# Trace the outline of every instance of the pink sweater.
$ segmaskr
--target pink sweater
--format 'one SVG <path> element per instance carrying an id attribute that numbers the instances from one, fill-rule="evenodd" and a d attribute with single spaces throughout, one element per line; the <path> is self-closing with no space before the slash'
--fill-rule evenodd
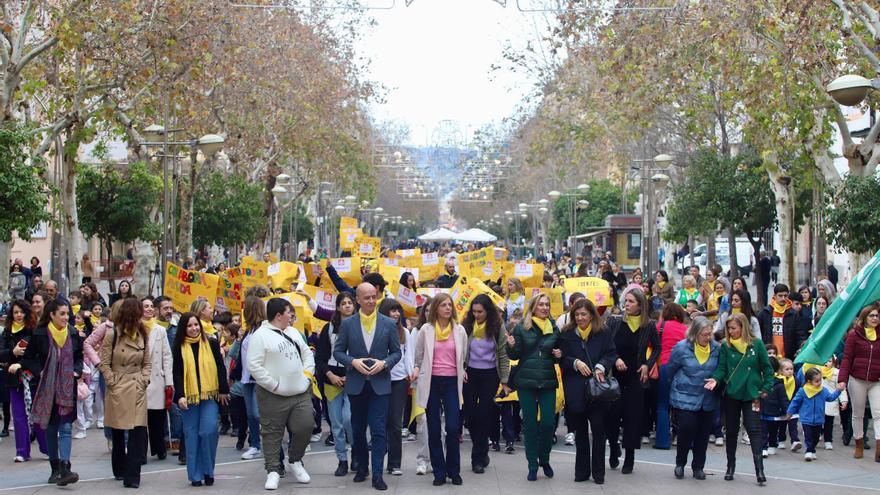
<path id="1" fill-rule="evenodd" d="M 435 341 L 434 345 L 432 367 L 432 376 L 457 376 L 456 355 L 455 340 L 451 336 L 444 341 Z"/>
<path id="2" fill-rule="evenodd" d="M 100 353 L 100 349 L 107 331 L 113 329 L 113 324 L 109 320 L 98 325 L 84 342 L 83 347 L 84 356 L 94 368 L 101 364 Z"/>

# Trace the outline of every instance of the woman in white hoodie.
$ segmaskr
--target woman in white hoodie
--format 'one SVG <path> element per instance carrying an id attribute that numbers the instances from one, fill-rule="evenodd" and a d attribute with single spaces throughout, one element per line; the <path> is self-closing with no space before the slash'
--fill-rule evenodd
<path id="1" fill-rule="evenodd" d="M 288 452 L 291 468 L 297 481 L 301 483 L 310 483 L 310 477 L 304 468 L 302 460 L 309 442 L 314 421 L 312 410 L 310 376 L 314 375 L 315 365 L 313 353 L 300 333 L 290 325 L 294 315 L 294 308 L 290 302 L 281 298 L 272 298 L 266 305 L 267 320 L 251 335 L 247 353 L 248 369 L 252 378 L 256 383 L 256 397 L 259 405 L 263 452 L 267 473 L 266 490 L 277 490 L 281 474 L 285 471 L 280 460 L 281 443 L 286 430 L 290 430 L 292 437 Z"/>

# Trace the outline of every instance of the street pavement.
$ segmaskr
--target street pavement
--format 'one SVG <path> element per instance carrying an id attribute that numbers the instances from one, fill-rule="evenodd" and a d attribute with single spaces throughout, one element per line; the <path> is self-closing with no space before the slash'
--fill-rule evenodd
<path id="1" fill-rule="evenodd" d="M 432 487 L 432 476 L 415 476 L 415 445 L 407 442 L 404 447 L 404 476 L 385 475 L 391 493 L 412 495 L 431 494 L 530 495 L 540 490 L 557 495 L 589 493 L 631 494 L 637 493 L 714 494 L 784 493 L 802 495 L 839 495 L 880 493 L 880 463 L 874 463 L 874 449 L 866 451 L 864 460 L 852 459 L 853 448 L 841 445 L 839 430 L 834 451 L 818 450 L 818 461 L 804 462 L 802 453 L 794 454 L 784 449 L 764 462 L 768 483 L 763 489 L 756 484 L 748 445 L 739 445 L 737 474 L 734 482 L 723 481 L 723 472 L 726 465 L 724 447 L 710 446 L 707 465 L 708 480 L 702 481 L 693 480 L 689 467 L 684 480 L 676 480 L 673 475 L 675 451 L 656 450 L 647 445 L 637 452 L 634 474 L 621 475 L 619 470 L 607 470 L 605 485 L 573 482 L 574 448 L 562 444 L 563 427 L 559 431 L 560 442 L 553 449 L 551 463 L 556 473 L 555 479 L 545 479 L 541 473 L 537 482 L 526 482 L 526 464 L 521 444 L 517 444 L 517 453 L 491 452 L 491 463 L 485 474 L 477 475 L 469 471 L 470 443 L 467 439 L 461 446 L 463 486 Z M 109 450 L 101 431 L 91 429 L 86 439 L 74 440 L 72 465 L 81 477 L 81 481 L 62 490 L 92 495 L 111 493 L 152 493 L 171 494 L 210 491 L 217 494 L 264 494 L 265 473 L 262 460 L 242 461 L 231 437 L 222 437 L 217 456 L 216 481 L 214 487 L 189 487 L 184 466 L 179 466 L 175 455 L 161 462 L 153 458 L 144 466 L 140 490 L 123 490 L 120 482 L 112 479 Z M 290 476 L 282 479 L 278 493 L 337 495 L 356 493 L 367 494 L 376 493 L 368 483 L 353 483 L 351 474 L 344 478 L 332 476 L 337 463 L 331 447 L 325 447 L 322 441 L 311 444 L 311 452 L 306 454 L 305 465 L 312 478 L 311 484 L 296 484 Z M 14 441 L 11 436 L 0 441 L 0 494 L 57 493 L 58 487 L 45 485 L 50 465 L 37 454 L 29 463 L 14 464 Z"/>

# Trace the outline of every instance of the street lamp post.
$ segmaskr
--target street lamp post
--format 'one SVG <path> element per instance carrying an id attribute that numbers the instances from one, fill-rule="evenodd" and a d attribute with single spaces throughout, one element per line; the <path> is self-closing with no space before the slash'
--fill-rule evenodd
<path id="1" fill-rule="evenodd" d="M 576 191 L 565 193 L 555 190 L 549 191 L 548 196 L 555 201 L 562 197 L 569 198 L 569 248 L 573 254 L 576 250 L 577 234 L 577 218 L 578 210 L 589 206 L 589 202 L 582 198 L 589 193 L 590 187 L 588 184 L 582 183 L 577 186 Z"/>
<path id="2" fill-rule="evenodd" d="M 209 157 L 222 150 L 225 140 L 222 136 L 215 134 L 210 134 L 184 141 L 170 141 L 168 135 L 183 131 L 183 129 L 166 129 L 163 125 L 153 124 L 144 128 L 142 132 L 146 140 L 138 144 L 145 147 L 162 147 L 162 153 L 156 157 L 162 157 L 163 193 L 163 225 L 161 259 L 161 274 L 162 284 L 164 288 L 166 268 L 168 261 L 175 258 L 176 248 L 176 237 L 173 202 L 176 197 L 178 174 L 177 155 L 169 156 L 169 147 L 176 146 L 185 146 L 190 148 L 191 166 L 195 166 L 198 151 L 202 152 L 204 156 Z M 169 187 L 169 157 L 175 158 L 171 187 Z M 166 101 L 164 116 L 164 123 L 169 121 L 169 106 Z"/>
<path id="3" fill-rule="evenodd" d="M 642 258 L 648 274 L 654 273 L 658 268 L 659 261 L 657 254 L 658 237 L 657 226 L 657 212 L 659 205 L 655 205 L 655 196 L 657 191 L 663 191 L 668 183 L 669 177 L 663 173 L 673 162 L 673 157 L 667 154 L 659 154 L 652 159 L 644 160 L 634 160 L 638 163 L 652 163 L 655 168 L 644 165 L 637 167 L 640 173 L 640 180 L 642 192 L 643 219 L 642 224 Z"/>

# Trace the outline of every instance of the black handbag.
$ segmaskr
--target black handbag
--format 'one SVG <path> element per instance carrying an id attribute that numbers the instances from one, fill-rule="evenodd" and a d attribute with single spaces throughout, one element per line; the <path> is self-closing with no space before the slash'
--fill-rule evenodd
<path id="1" fill-rule="evenodd" d="M 619 399 L 621 395 L 621 391 L 619 383 L 617 379 L 613 377 L 611 370 L 606 370 L 605 381 L 601 382 L 595 378 L 595 374 L 585 378 L 585 399 L 587 403 L 597 402 L 608 403 L 613 402 Z M 594 371 L 595 369 L 591 361 L 589 353 L 586 348 L 585 342 L 582 341 L 581 344 L 584 350 L 590 369 Z"/>

